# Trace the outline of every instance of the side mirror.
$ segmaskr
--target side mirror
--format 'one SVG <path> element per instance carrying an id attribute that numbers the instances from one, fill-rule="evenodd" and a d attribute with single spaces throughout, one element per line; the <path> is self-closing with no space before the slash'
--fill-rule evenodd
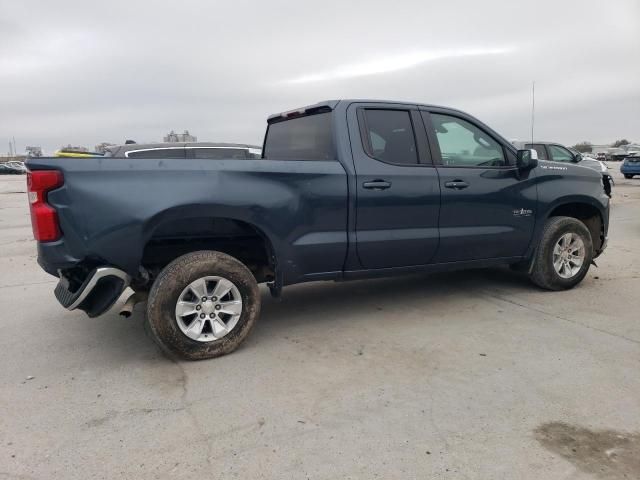
<path id="1" fill-rule="evenodd" d="M 533 149 L 527 149 L 523 150 L 517 150 L 516 164 L 517 168 L 522 171 L 531 169 L 535 168 L 538 164 L 538 158 L 537 151 Z"/>
<path id="2" fill-rule="evenodd" d="M 574 156 L 573 161 L 574 163 L 578 163 L 582 161 L 583 157 L 582 157 L 581 153 L 576 153 Z"/>

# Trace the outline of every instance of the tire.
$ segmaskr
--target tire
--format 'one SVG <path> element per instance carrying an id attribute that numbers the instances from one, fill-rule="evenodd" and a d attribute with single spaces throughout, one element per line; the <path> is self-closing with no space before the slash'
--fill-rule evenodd
<path id="1" fill-rule="evenodd" d="M 226 254 L 214 251 L 198 251 L 179 257 L 164 268 L 154 282 L 149 294 L 145 327 L 152 338 L 166 353 L 190 360 L 208 359 L 227 354 L 235 350 L 249 334 L 256 322 L 260 311 L 261 299 L 257 283 L 251 271 L 241 262 Z M 220 338 L 216 338 L 215 327 L 222 324 L 210 319 L 199 320 L 205 311 L 222 319 L 224 312 L 213 310 L 213 296 L 203 303 L 199 297 L 186 303 L 190 304 L 196 302 L 200 307 L 193 321 L 205 325 L 200 334 L 194 333 L 200 340 L 188 337 L 184 330 L 191 331 L 185 326 L 187 315 L 178 317 L 178 300 L 184 300 L 185 295 L 192 295 L 189 286 L 206 278 L 203 290 L 211 292 L 211 282 L 214 282 L 213 295 L 217 289 L 217 281 L 210 278 L 225 280 L 233 285 L 234 290 L 227 295 L 239 295 L 240 298 L 226 304 L 241 302 L 239 315 L 234 315 L 235 320 L 228 333 L 223 333 Z M 204 340 L 210 329 L 212 340 Z"/>
<path id="2" fill-rule="evenodd" d="M 625 179 L 632 179 L 633 177 L 633 175 L 629 174 L 624 174 Z"/>
<path id="3" fill-rule="evenodd" d="M 568 289 L 572 288 L 582 281 L 587 274 L 593 258 L 593 245 L 591 235 L 585 224 L 575 218 L 558 216 L 549 218 L 544 226 L 539 246 L 536 252 L 533 266 L 530 277 L 535 284 L 542 288 L 555 291 Z M 579 269 L 568 278 L 563 278 L 554 266 L 554 249 L 562 237 L 568 233 L 578 237 L 583 242 L 584 258 Z M 569 273 L 565 270 L 565 275 Z"/>

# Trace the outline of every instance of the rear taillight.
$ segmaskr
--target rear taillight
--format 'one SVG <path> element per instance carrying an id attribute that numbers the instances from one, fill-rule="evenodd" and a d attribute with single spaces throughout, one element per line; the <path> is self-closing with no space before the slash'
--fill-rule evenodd
<path id="1" fill-rule="evenodd" d="M 55 210 L 47 202 L 47 192 L 59 187 L 63 184 L 63 177 L 61 172 L 54 170 L 46 170 L 42 171 L 28 171 L 27 176 L 28 197 L 30 205 L 32 225 L 34 237 L 37 241 L 44 242 L 55 241 L 61 237 L 57 214 Z"/>

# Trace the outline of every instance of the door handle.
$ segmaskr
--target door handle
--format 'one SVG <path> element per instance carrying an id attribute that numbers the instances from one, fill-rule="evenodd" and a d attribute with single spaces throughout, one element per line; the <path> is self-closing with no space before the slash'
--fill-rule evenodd
<path id="1" fill-rule="evenodd" d="M 453 180 L 455 181 L 450 181 L 445 183 L 445 187 L 447 188 L 459 190 L 466 188 L 470 185 L 464 181 L 460 180 Z"/>
<path id="2" fill-rule="evenodd" d="M 388 182 L 384 180 L 378 179 L 374 180 L 365 182 L 362 184 L 363 188 L 367 189 L 378 190 L 382 190 L 387 189 L 391 187 L 391 182 Z"/>

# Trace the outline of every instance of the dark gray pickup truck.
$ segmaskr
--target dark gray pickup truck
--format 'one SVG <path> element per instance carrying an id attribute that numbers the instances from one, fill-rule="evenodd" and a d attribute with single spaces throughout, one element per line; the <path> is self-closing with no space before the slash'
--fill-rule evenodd
<path id="1" fill-rule="evenodd" d="M 92 318 L 110 309 L 128 285 L 136 292 L 122 307 L 125 313 L 148 294 L 146 323 L 150 333 L 162 348 L 190 359 L 208 358 L 231 352 L 245 339 L 259 315 L 261 299 L 257 284 L 266 282 L 277 297 L 285 285 L 318 280 L 344 280 L 413 272 L 509 265 L 529 275 L 535 284 L 549 290 L 571 289 L 584 278 L 592 262 L 606 247 L 610 203 L 598 172 L 574 164 L 539 161 L 532 150 L 518 150 L 492 129 L 461 111 L 435 106 L 379 101 L 343 100 L 329 101 L 269 117 L 261 159 L 133 158 L 32 158 L 27 165 L 32 220 L 41 268 L 61 279 L 54 293 L 64 308 L 84 310 Z"/>

